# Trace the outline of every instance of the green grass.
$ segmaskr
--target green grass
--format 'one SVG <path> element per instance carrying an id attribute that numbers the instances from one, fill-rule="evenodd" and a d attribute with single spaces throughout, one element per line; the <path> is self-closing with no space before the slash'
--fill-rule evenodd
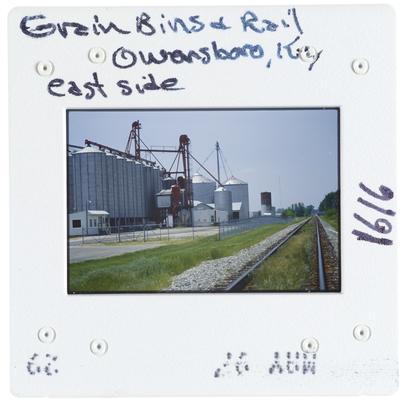
<path id="1" fill-rule="evenodd" d="M 183 244 L 188 243 L 193 241 L 193 239 L 185 238 L 186 237 L 180 238 L 173 238 L 169 240 L 168 239 L 163 237 L 162 240 L 158 239 L 149 239 L 146 241 L 135 241 L 131 240 L 118 242 L 101 242 L 94 245 L 103 246 L 119 246 L 117 247 L 124 246 L 130 246 L 145 245 L 149 243 L 159 243 L 163 245 L 164 246 L 174 243 L 179 244 Z"/>
<path id="2" fill-rule="evenodd" d="M 308 291 L 310 286 L 311 272 L 312 243 L 314 224 L 308 223 L 272 256 L 266 261 L 261 266 L 253 275 L 253 277 L 246 290 L 251 291 Z"/>
<path id="3" fill-rule="evenodd" d="M 326 214 L 322 216 L 321 217 L 322 220 L 328 223 L 338 232 L 339 223 L 339 219 L 338 214 L 335 210 L 328 210 Z"/>
<path id="4" fill-rule="evenodd" d="M 205 260 L 215 259 L 232 255 L 242 249 L 253 245 L 287 226 L 289 224 L 275 224 L 261 227 L 220 241 L 214 236 L 196 239 L 187 243 L 175 243 L 160 247 L 97 260 L 90 260 L 69 265 L 69 292 L 112 292 L 135 291 L 157 291 L 167 288 L 170 284 L 171 278 L 196 265 Z"/>

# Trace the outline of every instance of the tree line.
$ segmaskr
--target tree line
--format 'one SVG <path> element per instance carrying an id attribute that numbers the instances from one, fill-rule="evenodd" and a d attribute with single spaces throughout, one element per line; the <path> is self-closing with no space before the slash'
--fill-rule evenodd
<path id="1" fill-rule="evenodd" d="M 306 206 L 301 202 L 293 204 L 289 207 L 283 210 L 282 215 L 284 217 L 307 217 L 312 215 L 314 211 L 315 207 L 312 205 L 308 205 Z M 324 213 L 331 214 L 336 214 L 339 208 L 339 191 L 338 191 L 328 193 L 321 202 L 319 206 L 318 210 Z"/>

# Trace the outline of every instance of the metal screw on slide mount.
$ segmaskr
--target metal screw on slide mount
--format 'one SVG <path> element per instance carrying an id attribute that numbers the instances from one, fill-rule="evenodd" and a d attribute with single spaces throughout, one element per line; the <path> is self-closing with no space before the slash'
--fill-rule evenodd
<path id="1" fill-rule="evenodd" d="M 51 61 L 39 61 L 36 65 L 36 70 L 39 75 L 44 76 L 49 76 L 53 73 L 54 69 L 54 67 Z"/>
<path id="2" fill-rule="evenodd" d="M 301 347 L 304 353 L 315 353 L 317 352 L 319 348 L 319 344 L 317 340 L 314 338 L 305 338 L 301 343 Z"/>
<path id="3" fill-rule="evenodd" d="M 367 325 L 363 325 L 362 324 L 355 326 L 355 327 L 353 331 L 353 335 L 356 340 L 365 342 L 369 340 L 371 336 L 371 330 Z"/>
<path id="4" fill-rule="evenodd" d="M 55 340 L 56 334 L 54 329 L 50 327 L 44 327 L 39 330 L 37 335 L 39 340 L 44 343 L 51 343 Z"/>
<path id="5" fill-rule="evenodd" d="M 96 355 L 100 356 L 105 354 L 106 353 L 108 349 L 108 345 L 106 341 L 102 339 L 94 339 L 90 344 L 90 349 L 93 354 Z"/>
<path id="6" fill-rule="evenodd" d="M 355 74 L 360 75 L 366 75 L 369 70 L 369 64 L 367 60 L 365 59 L 355 59 L 352 63 L 352 69 Z"/>
<path id="7" fill-rule="evenodd" d="M 90 61 L 94 63 L 104 63 L 106 59 L 106 53 L 104 49 L 99 47 L 95 47 L 95 48 L 90 49 L 88 55 Z"/>

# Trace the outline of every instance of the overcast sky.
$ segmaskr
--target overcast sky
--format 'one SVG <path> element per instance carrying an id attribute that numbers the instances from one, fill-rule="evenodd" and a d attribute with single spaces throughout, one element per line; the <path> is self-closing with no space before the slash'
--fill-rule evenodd
<path id="1" fill-rule="evenodd" d="M 277 207 L 287 207 L 293 203 L 300 202 L 317 207 L 327 193 L 338 189 L 338 130 L 336 110 L 227 110 L 139 111 L 135 110 L 121 111 L 69 111 L 69 144 L 84 145 L 84 140 L 89 139 L 124 151 L 133 120 L 140 120 L 142 126 L 141 137 L 147 146 L 178 146 L 180 134 L 187 134 L 191 140 L 191 152 L 201 163 L 209 156 L 218 140 L 233 175 L 249 183 L 250 205 L 251 211 L 260 210 L 260 191 L 272 191 L 273 204 Z M 214 152 L 204 165 L 216 176 L 216 158 Z M 158 156 L 168 169 L 174 156 Z M 225 181 L 226 175 L 221 166 L 221 179 Z M 200 168 L 197 164 L 192 163 L 194 173 Z M 204 171 L 200 170 L 201 174 L 207 175 Z"/>

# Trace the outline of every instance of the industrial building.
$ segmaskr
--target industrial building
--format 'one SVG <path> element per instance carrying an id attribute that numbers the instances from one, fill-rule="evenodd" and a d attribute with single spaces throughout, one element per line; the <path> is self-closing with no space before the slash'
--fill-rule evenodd
<path id="1" fill-rule="evenodd" d="M 69 236 L 78 236 L 83 234 L 90 235 L 94 235 L 102 233 L 108 233 L 110 227 L 108 221 L 108 212 L 99 210 L 86 210 L 84 211 L 75 212 L 69 214 Z"/>
<path id="2" fill-rule="evenodd" d="M 68 213 L 75 213 L 87 210 L 100 210 L 108 213 L 108 224 L 112 226 L 138 224 L 153 220 L 155 209 L 155 194 L 162 189 L 162 171 L 158 168 L 134 160 L 103 151 L 91 146 L 87 146 L 77 151 L 71 151 L 68 156 Z"/>
<path id="3" fill-rule="evenodd" d="M 197 195 L 193 192 L 194 199 L 193 220 L 196 226 L 209 225 L 214 223 L 225 222 L 234 219 L 244 219 L 249 217 L 249 201 L 248 184 L 237 178 L 233 177 L 229 179 L 216 189 L 215 182 L 199 174 L 194 174 L 193 188 L 198 187 Z"/>
<path id="4" fill-rule="evenodd" d="M 264 215 L 271 215 L 272 213 L 272 196 L 271 192 L 261 192 L 260 197 L 261 195 L 261 214 Z"/>
<path id="5" fill-rule="evenodd" d="M 233 176 L 222 183 L 220 182 L 219 159 L 217 159 L 217 178 L 200 163 L 191 153 L 189 148 L 190 140 L 187 135 L 180 135 L 178 148 L 174 150 L 168 149 L 149 149 L 140 138 L 141 124 L 136 120 L 132 125 L 125 152 L 85 139 L 85 146 L 68 145 L 67 167 L 68 173 L 68 194 L 69 232 L 70 236 L 109 233 L 114 226 L 122 228 L 152 222 L 163 223 L 167 225 L 202 226 L 237 219 L 249 219 L 249 196 L 247 183 Z M 154 154 L 159 152 L 174 153 L 175 157 L 168 171 Z M 206 177 L 200 173 L 190 174 L 190 163 L 193 159 L 211 178 Z M 143 151 L 149 153 L 150 159 L 142 158 Z M 216 148 L 218 157 L 221 150 L 217 141 Z M 134 141 L 135 155 L 131 151 L 131 145 Z"/>
<path id="6" fill-rule="evenodd" d="M 227 211 L 219 210 L 215 208 L 214 204 L 206 204 L 196 201 L 195 200 L 192 214 L 193 212 L 193 226 L 207 226 L 212 225 L 216 223 L 228 222 L 229 220 Z"/>

